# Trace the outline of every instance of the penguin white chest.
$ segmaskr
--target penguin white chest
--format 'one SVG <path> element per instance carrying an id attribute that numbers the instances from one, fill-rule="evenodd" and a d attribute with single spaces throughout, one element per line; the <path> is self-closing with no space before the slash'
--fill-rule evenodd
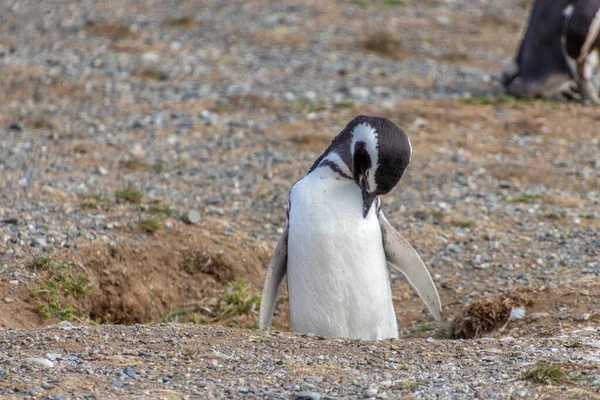
<path id="1" fill-rule="evenodd" d="M 293 186 L 290 195 L 291 205 L 289 219 L 288 262 L 287 268 L 291 323 L 294 331 L 324 335 L 368 339 L 394 338 L 398 336 L 396 319 L 393 307 L 390 282 L 379 222 L 373 205 L 366 218 L 363 218 L 363 206 L 360 188 L 351 180 L 341 178 L 327 166 L 316 169 Z"/>

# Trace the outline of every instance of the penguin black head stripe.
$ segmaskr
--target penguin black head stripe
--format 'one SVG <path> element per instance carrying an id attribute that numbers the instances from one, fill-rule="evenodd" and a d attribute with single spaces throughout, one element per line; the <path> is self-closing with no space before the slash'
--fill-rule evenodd
<path id="1" fill-rule="evenodd" d="M 323 154 L 318 158 L 310 169 L 309 173 L 319 166 L 328 165 L 345 178 L 351 178 L 360 186 L 363 194 L 363 212 L 365 217 L 369 211 L 372 203 L 377 196 L 390 193 L 399 182 L 410 162 L 412 150 L 408 136 L 392 122 L 385 118 L 360 115 L 352 120 L 333 141 Z"/>

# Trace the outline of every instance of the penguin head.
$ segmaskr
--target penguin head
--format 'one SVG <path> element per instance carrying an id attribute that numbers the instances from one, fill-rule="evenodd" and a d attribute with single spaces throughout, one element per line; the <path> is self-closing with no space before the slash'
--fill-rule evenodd
<path id="1" fill-rule="evenodd" d="M 410 162 L 412 150 L 408 136 L 390 120 L 381 117 L 359 116 L 352 120 L 346 128 L 351 132 L 351 142 L 350 146 L 351 166 L 354 181 L 361 189 L 363 204 L 363 217 L 366 218 L 375 199 L 379 195 L 384 195 L 392 191 L 399 182 Z"/>

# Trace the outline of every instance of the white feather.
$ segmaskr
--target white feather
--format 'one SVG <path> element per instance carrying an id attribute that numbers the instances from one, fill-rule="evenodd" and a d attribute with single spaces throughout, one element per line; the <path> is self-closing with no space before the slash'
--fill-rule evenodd
<path id="1" fill-rule="evenodd" d="M 355 144 L 360 141 L 364 142 L 366 144 L 366 148 L 371 160 L 371 170 L 368 177 L 369 189 L 370 192 L 374 192 L 376 189 L 375 177 L 379 163 L 378 158 L 378 135 L 376 130 L 370 125 L 366 123 L 363 123 L 356 126 L 352 132 L 353 138 L 352 137 L 351 147 L 352 157 L 354 154 Z"/>
<path id="2" fill-rule="evenodd" d="M 350 169 L 346 163 L 342 160 L 338 153 L 334 152 L 330 152 L 321 162 L 321 163 L 326 160 L 333 162 L 336 166 L 338 166 L 343 173 L 351 177 L 353 176 L 353 175 Z"/>
<path id="3" fill-rule="evenodd" d="M 340 176 L 329 168 L 320 167 L 296 183 L 290 193 L 291 202 L 288 244 L 288 287 L 292 331 L 322 335 L 366 339 L 398 338 L 396 317 L 393 307 L 390 281 L 379 222 L 373 206 L 367 216 L 363 218 L 361 190 L 354 181 L 347 179 L 335 179 Z"/>

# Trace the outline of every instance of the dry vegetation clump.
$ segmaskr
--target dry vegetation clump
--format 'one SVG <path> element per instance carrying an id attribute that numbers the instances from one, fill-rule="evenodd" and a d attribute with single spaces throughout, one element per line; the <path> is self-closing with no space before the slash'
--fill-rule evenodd
<path id="1" fill-rule="evenodd" d="M 533 305 L 534 299 L 533 294 L 521 292 L 511 292 L 513 293 L 500 294 L 495 296 L 479 299 L 462 309 L 454 319 L 452 326 L 452 335 L 456 338 L 467 339 L 476 338 L 501 326 L 507 323 L 513 308 Z"/>
<path id="2" fill-rule="evenodd" d="M 376 54 L 383 57 L 391 57 L 389 58 L 399 57 L 406 55 L 408 51 L 402 43 L 394 37 L 392 33 L 386 30 L 377 30 L 367 35 L 362 42 L 361 47 L 368 52 Z"/>

